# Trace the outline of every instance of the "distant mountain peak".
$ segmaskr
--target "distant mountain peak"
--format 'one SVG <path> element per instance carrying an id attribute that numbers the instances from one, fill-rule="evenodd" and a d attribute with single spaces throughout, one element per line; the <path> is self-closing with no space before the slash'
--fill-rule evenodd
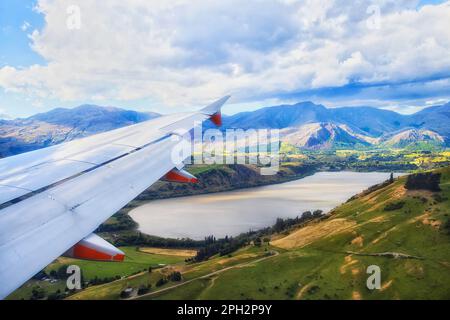
<path id="1" fill-rule="evenodd" d="M 322 122 L 320 123 L 310 123 L 297 127 L 283 129 L 280 133 L 282 141 L 301 148 L 308 149 L 326 149 L 338 147 L 354 147 L 358 145 L 363 146 L 368 146 L 373 142 L 372 138 L 356 133 L 347 126 L 343 124 L 338 124 L 331 122 Z"/>
<path id="2" fill-rule="evenodd" d="M 402 148 L 417 145 L 421 143 L 425 143 L 434 145 L 441 146 L 445 143 L 445 139 L 437 133 L 430 130 L 422 129 L 408 129 L 394 134 L 390 134 L 383 138 L 383 144 L 390 147 L 395 147 Z"/>
<path id="3" fill-rule="evenodd" d="M 151 119 L 159 116 L 159 114 L 153 113 L 145 113 L 134 111 L 126 110 L 114 107 L 105 107 L 89 104 L 85 104 L 71 109 L 67 108 L 57 108 L 48 112 L 37 114 L 29 118 L 6 121 L 1 121 L 0 132 L 0 156 L 6 156 L 33 150 L 55 144 L 102 132 L 111 130 Z"/>

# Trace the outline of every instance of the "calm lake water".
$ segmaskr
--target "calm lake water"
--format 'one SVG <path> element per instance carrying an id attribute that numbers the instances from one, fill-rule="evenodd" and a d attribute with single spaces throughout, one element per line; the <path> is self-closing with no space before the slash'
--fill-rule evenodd
<path id="1" fill-rule="evenodd" d="M 373 172 L 369 173 L 353 172 L 320 172 L 308 177 L 294 181 L 279 184 L 227 192 L 152 201 L 131 211 L 130 215 L 139 225 L 139 230 L 147 234 L 173 238 L 183 238 L 202 239 L 209 234 L 218 237 L 233 236 L 251 229 L 254 230 L 273 225 L 278 217 L 284 218 L 295 217 L 308 210 L 312 211 L 318 209 L 327 212 L 348 199 L 353 195 L 373 185 L 381 182 L 389 178 L 389 173 Z"/>

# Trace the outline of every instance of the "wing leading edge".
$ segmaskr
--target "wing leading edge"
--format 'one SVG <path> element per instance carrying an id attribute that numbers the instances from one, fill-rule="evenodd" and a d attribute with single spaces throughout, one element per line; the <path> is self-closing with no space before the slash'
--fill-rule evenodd
<path id="1" fill-rule="evenodd" d="M 0 160 L 0 299 L 5 297 L 54 260 L 90 234 L 103 222 L 150 186 L 175 168 L 181 168 L 183 163 L 174 163 L 171 152 L 180 142 L 175 138 L 180 130 L 186 132 L 192 129 L 195 125 L 220 113 L 220 108 L 230 97 L 225 97 L 197 112 L 178 114 L 162 117 L 142 123 L 44 149 Z"/>

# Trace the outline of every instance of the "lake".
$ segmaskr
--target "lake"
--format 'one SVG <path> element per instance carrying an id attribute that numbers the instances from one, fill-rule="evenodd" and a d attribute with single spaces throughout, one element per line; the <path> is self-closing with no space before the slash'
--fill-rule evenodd
<path id="1" fill-rule="evenodd" d="M 217 238 L 227 235 L 232 236 L 251 230 L 255 230 L 273 225 L 278 217 L 284 218 L 295 217 L 308 210 L 312 211 L 318 209 L 327 212 L 368 187 L 389 179 L 389 173 L 373 172 L 368 173 L 340 171 L 342 172 L 320 172 L 302 179 L 279 184 L 219 193 L 151 201 L 131 211 L 130 215 L 139 225 L 139 230 L 144 233 L 164 237 L 202 239 L 208 235 L 213 235 Z"/>

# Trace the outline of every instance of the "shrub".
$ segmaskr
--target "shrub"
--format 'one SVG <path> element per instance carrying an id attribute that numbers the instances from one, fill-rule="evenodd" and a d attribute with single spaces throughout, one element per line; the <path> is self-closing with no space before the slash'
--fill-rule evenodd
<path id="1" fill-rule="evenodd" d="M 146 286 L 142 285 L 143 286 L 139 287 L 137 294 L 140 295 L 142 295 L 148 293 L 150 291 L 151 285 Z"/>
<path id="2" fill-rule="evenodd" d="M 167 279 L 163 278 L 161 278 L 156 282 L 155 286 L 156 284 L 156 287 L 159 287 L 167 283 Z"/>
<path id="3" fill-rule="evenodd" d="M 446 231 L 446 233 L 450 235 L 450 219 L 448 219 L 444 225 L 445 226 L 443 226 Z"/>
<path id="4" fill-rule="evenodd" d="M 32 300 L 37 300 L 42 299 L 46 297 L 46 291 L 42 288 L 38 286 L 37 286 L 32 289 L 32 296 L 29 298 Z"/>
<path id="5" fill-rule="evenodd" d="M 126 288 L 125 290 L 121 291 L 120 296 L 120 298 L 124 299 L 129 297 L 131 293 L 132 290 L 129 290 L 132 288 Z"/>
<path id="6" fill-rule="evenodd" d="M 402 209 L 405 204 L 405 202 L 403 201 L 397 201 L 399 202 L 394 202 L 390 203 L 385 206 L 384 211 L 392 211 Z"/>
<path id="7" fill-rule="evenodd" d="M 174 272 L 169 275 L 169 279 L 172 281 L 181 281 L 182 279 L 181 273 L 179 272 Z"/>

